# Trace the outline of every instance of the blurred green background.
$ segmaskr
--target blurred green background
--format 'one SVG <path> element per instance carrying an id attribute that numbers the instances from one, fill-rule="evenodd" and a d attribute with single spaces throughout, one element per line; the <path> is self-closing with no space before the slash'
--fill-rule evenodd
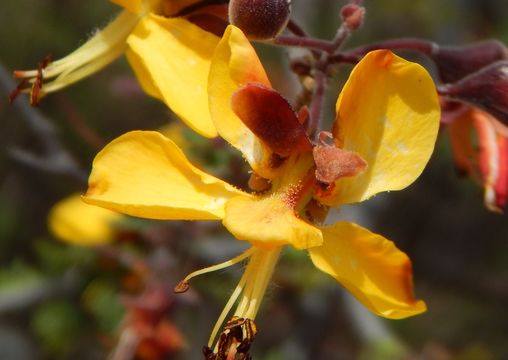
<path id="1" fill-rule="evenodd" d="M 305 254 L 286 250 L 258 318 L 259 335 L 254 344 L 254 359 L 461 359 L 508 359 L 508 223 L 506 214 L 492 214 L 483 207 L 481 188 L 470 180 L 456 178 L 446 136 L 440 136 L 434 156 L 422 177 L 406 191 L 381 195 L 359 207 L 344 209 L 338 216 L 348 217 L 395 241 L 412 258 L 417 295 L 428 303 L 428 313 L 407 320 L 389 321 L 368 316 L 335 283 L 313 269 Z M 173 356 L 177 359 L 197 359 L 219 312 L 238 279 L 240 269 L 207 275 L 194 281 L 192 293 L 174 297 L 169 290 L 188 272 L 237 254 L 245 245 L 233 240 L 218 224 L 201 224 L 128 221 L 125 225 L 127 235 L 118 246 L 98 251 L 69 246 L 56 241 L 47 231 L 47 212 L 57 201 L 74 192 L 86 189 L 78 176 L 42 170 L 11 156 L 18 148 L 42 156 L 45 145 L 29 125 L 21 107 L 8 105 L 4 88 L 0 102 L 0 242 L 0 359 L 105 359 L 125 326 L 125 294 L 134 296 L 141 287 L 132 285 L 132 263 L 121 257 L 127 253 L 151 265 L 154 282 L 147 285 L 163 288 L 170 304 L 163 316 L 181 330 L 188 346 Z M 55 137 L 87 174 L 93 157 L 102 144 L 131 129 L 155 129 L 175 119 L 161 103 L 141 93 L 124 58 L 101 72 L 61 92 L 46 97 L 37 110 L 47 118 L 57 132 Z M 32 68 L 50 52 L 56 59 L 69 53 L 117 14 L 117 7 L 107 1 L 47 0 L 3 0 L 0 6 L 0 64 L 8 71 Z M 352 46 L 393 37 L 422 37 L 443 44 L 459 45 L 491 37 L 508 42 L 508 7 L 504 1 L 488 0 L 366 0 L 367 15 L 365 25 L 347 45 Z M 339 10 L 344 1 L 320 0 L 293 0 L 294 18 L 313 35 L 332 39 L 338 25 Z M 240 158 L 220 142 L 209 143 L 185 130 L 196 159 L 206 153 L 206 166 L 224 178 L 234 179 L 235 170 L 244 166 Z M 282 93 L 294 97 L 297 82 L 283 71 L 287 66 L 287 52 L 264 45 L 259 48 Z M 336 78 L 337 87 L 347 74 L 344 70 Z M 338 95 L 333 85 L 330 100 Z"/>

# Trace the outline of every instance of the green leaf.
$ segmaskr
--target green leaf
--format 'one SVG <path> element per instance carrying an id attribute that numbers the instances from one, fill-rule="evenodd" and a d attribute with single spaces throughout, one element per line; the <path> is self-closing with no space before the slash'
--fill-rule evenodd
<path id="1" fill-rule="evenodd" d="M 31 326 L 32 330 L 41 343 L 44 350 L 49 354 L 55 355 L 60 354 L 64 354 L 70 350 L 80 330 L 81 316 L 80 312 L 70 303 L 64 300 L 54 300 L 42 304 L 36 309 L 31 322 Z"/>
<path id="2" fill-rule="evenodd" d="M 105 332 L 110 333 L 114 331 L 118 326 L 124 315 L 125 311 L 124 307 L 120 301 L 119 294 L 113 285 L 107 282 L 100 280 L 96 280 L 88 286 L 83 295 L 83 300 L 85 308 L 93 315 L 97 322 L 100 329 Z"/>

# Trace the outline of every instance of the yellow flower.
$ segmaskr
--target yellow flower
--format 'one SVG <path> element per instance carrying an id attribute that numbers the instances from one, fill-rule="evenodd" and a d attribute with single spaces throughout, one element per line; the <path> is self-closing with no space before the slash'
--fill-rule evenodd
<path id="1" fill-rule="evenodd" d="M 215 35 L 194 24 L 190 20 L 201 24 L 200 18 L 201 12 L 214 12 L 210 8 L 199 9 L 183 17 L 173 17 L 189 6 L 194 4 L 198 0 L 110 0 L 124 9 L 112 22 L 92 37 L 75 51 L 61 59 L 41 65 L 37 70 L 13 72 L 17 78 L 30 79 L 32 84 L 31 97 L 32 103 L 37 103 L 40 97 L 52 92 L 57 91 L 100 70 L 125 53 L 139 80 L 145 91 L 163 101 L 183 120 L 194 130 L 207 137 L 217 136 L 208 111 L 206 88 L 210 60 L 219 38 Z"/>
<path id="2" fill-rule="evenodd" d="M 425 311 L 425 304 L 413 296 L 411 263 L 406 255 L 396 248 L 392 242 L 355 224 L 342 221 L 330 226 L 320 226 L 328 207 L 363 201 L 381 191 L 398 190 L 407 186 L 419 176 L 432 153 L 439 125 L 439 106 L 433 82 L 427 72 L 419 65 L 405 61 L 388 51 L 376 51 L 368 54 L 353 70 L 337 102 L 333 132 L 334 144 L 313 146 L 288 103 L 273 89 L 253 48 L 239 29 L 230 26 L 217 46 L 210 69 L 208 91 L 211 116 L 219 134 L 242 153 L 255 172 L 252 188 L 265 191 L 250 193 L 238 189 L 196 168 L 172 141 L 155 132 L 136 131 L 125 134 L 107 145 L 95 158 L 85 202 L 135 216 L 157 219 L 220 220 L 237 239 L 249 241 L 253 247 L 234 259 L 191 274 L 183 281 L 182 288 L 191 277 L 249 259 L 248 266 L 219 319 L 210 339 L 210 347 L 221 324 L 234 304 L 238 303 L 231 326 L 238 322 L 248 342 L 254 331 L 249 324 L 255 317 L 283 245 L 291 245 L 297 249 L 306 249 L 317 268 L 333 277 L 374 313 L 389 318 L 405 318 Z"/>
<path id="3" fill-rule="evenodd" d="M 49 214 L 48 219 L 48 226 L 52 234 L 60 240 L 72 244 L 86 246 L 92 246 L 104 244 L 112 240 L 114 233 L 114 224 L 118 222 L 122 219 L 123 215 L 109 210 L 94 206 L 90 206 L 82 201 L 79 194 L 73 194 L 54 205 Z"/>

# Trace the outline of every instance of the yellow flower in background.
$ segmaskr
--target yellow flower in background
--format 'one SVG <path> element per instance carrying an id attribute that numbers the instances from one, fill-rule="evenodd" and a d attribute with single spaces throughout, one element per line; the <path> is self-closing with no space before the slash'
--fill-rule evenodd
<path id="1" fill-rule="evenodd" d="M 113 239 L 114 233 L 114 224 L 119 222 L 125 215 L 98 207 L 88 205 L 81 200 L 80 194 L 73 194 L 54 205 L 49 214 L 48 219 L 48 226 L 52 234 L 60 240 L 72 244 L 86 246 L 93 246 L 107 243 Z"/>
<path id="2" fill-rule="evenodd" d="M 343 221 L 330 226 L 321 226 L 329 207 L 363 201 L 381 191 L 398 190 L 408 186 L 419 176 L 432 153 L 439 125 L 439 105 L 432 79 L 421 66 L 404 60 L 387 51 L 371 52 L 354 68 L 337 102 L 332 144 L 315 145 L 308 139 L 304 127 L 287 102 L 273 89 L 253 48 L 240 30 L 230 25 L 217 46 L 211 63 L 208 90 L 211 117 L 220 136 L 241 152 L 254 171 L 252 188 L 257 191 L 250 193 L 238 189 L 200 170 L 189 162 L 182 151 L 170 140 L 156 132 L 136 131 L 128 133 L 111 142 L 95 158 L 87 192 L 83 199 L 87 203 L 139 217 L 172 220 L 220 220 L 237 239 L 249 241 L 253 247 L 234 259 L 191 274 L 182 282 L 182 288 L 191 277 L 249 259 L 245 271 L 212 332 L 209 347 L 231 308 L 237 303 L 232 322 L 241 327 L 246 341 L 250 341 L 256 331 L 250 324 L 254 320 L 283 246 L 290 245 L 297 249 L 307 249 L 312 261 L 317 268 L 333 277 L 374 313 L 389 318 L 405 318 L 425 311 L 425 304 L 413 296 L 411 261 L 392 242 L 357 225 Z"/>
<path id="3" fill-rule="evenodd" d="M 31 93 L 31 103 L 37 103 L 42 96 L 61 89 L 82 79 L 100 70 L 125 53 L 142 86 L 147 93 L 162 100 L 184 121 L 194 130 L 207 137 L 217 136 L 208 111 L 206 88 L 210 59 L 220 38 L 189 21 L 207 25 L 199 17 L 200 13 L 215 14 L 220 12 L 212 6 L 198 9 L 183 17 L 176 17 L 181 11 L 198 2 L 197 0 L 110 0 L 123 8 L 122 12 L 108 25 L 97 33 L 75 51 L 63 58 L 52 62 L 47 61 L 35 70 L 14 72 L 15 76 L 22 79 L 29 79 L 32 84 Z"/>
<path id="4" fill-rule="evenodd" d="M 116 230 L 114 226 L 120 223 L 125 219 L 125 215 L 109 210 L 100 207 L 89 205 L 83 202 L 79 193 L 75 193 L 61 200 L 53 206 L 48 215 L 48 228 L 55 237 L 70 244 L 89 246 L 101 245 L 110 242 L 115 236 Z M 191 145 L 184 135 L 186 129 L 184 125 L 177 121 L 173 121 L 168 124 L 158 129 L 158 131 L 165 136 L 170 137 L 181 149 L 187 149 Z"/>

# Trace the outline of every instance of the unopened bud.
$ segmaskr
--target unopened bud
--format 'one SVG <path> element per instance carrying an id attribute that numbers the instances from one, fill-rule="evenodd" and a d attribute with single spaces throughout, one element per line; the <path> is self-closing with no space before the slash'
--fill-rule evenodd
<path id="1" fill-rule="evenodd" d="M 435 46 L 429 55 L 434 61 L 437 67 L 441 80 L 446 83 L 454 82 L 476 71 L 497 61 L 507 59 L 508 55 L 506 47 L 500 42 L 496 40 L 487 40 L 464 46 Z"/>
<path id="2" fill-rule="evenodd" d="M 365 8 L 354 3 L 350 3 L 342 7 L 341 12 L 342 21 L 348 29 L 350 31 L 354 31 L 359 29 L 363 24 L 364 19 L 365 15 Z"/>
<path id="3" fill-rule="evenodd" d="M 474 73 L 467 76 L 453 84 L 448 84 L 440 88 L 440 93 L 449 98 L 466 102 L 483 109 L 491 114 L 504 124 L 508 126 L 508 60 L 496 62 Z"/>
<path id="4" fill-rule="evenodd" d="M 272 39 L 282 32 L 288 23 L 291 7 L 291 0 L 231 0 L 229 4 L 229 22 L 234 25 L 240 28 L 249 39 L 256 40 L 265 40 Z"/>

